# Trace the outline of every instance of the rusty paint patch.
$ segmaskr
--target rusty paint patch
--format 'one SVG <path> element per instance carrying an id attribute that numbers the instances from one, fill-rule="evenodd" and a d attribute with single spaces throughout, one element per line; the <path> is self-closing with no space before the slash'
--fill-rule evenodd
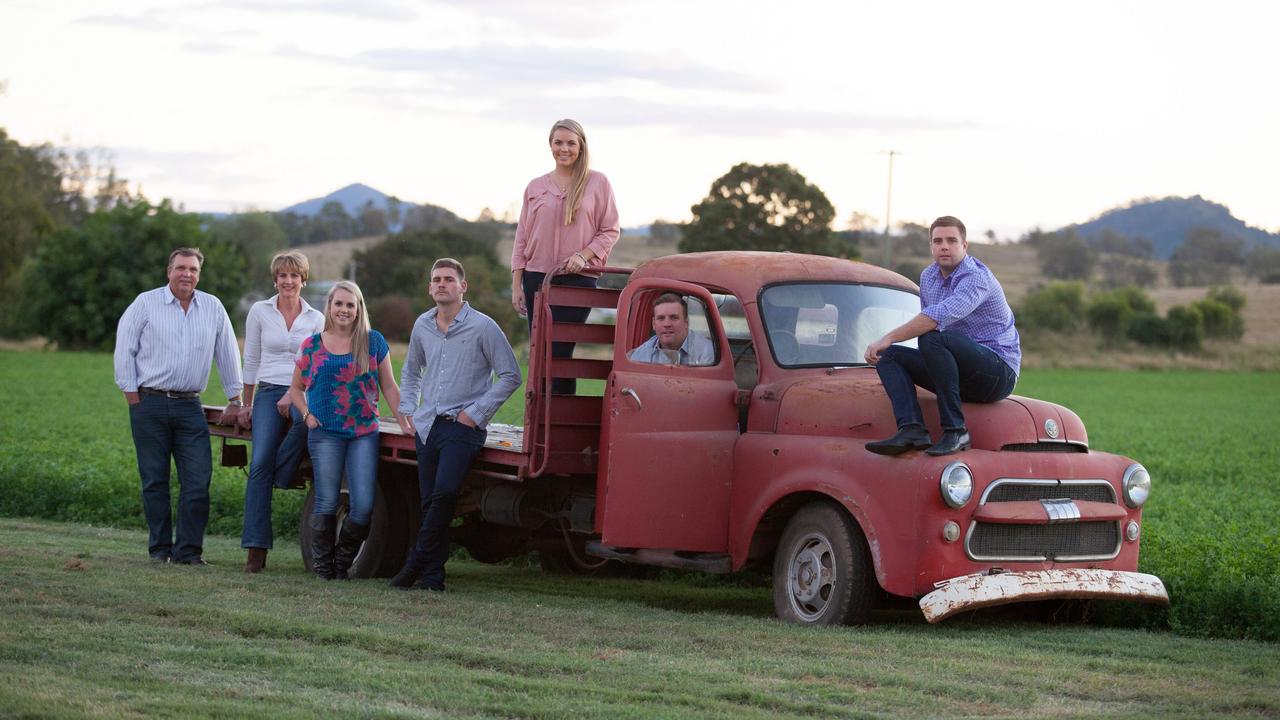
<path id="1" fill-rule="evenodd" d="M 926 619 L 932 624 L 959 612 L 1009 603 L 1051 599 L 1117 599 L 1168 605 L 1168 594 L 1161 580 L 1156 576 L 1142 573 L 1086 569 L 1067 569 L 1003 573 L 994 575 L 978 574 L 954 578 L 937 584 L 938 589 L 924 596 L 919 603 Z"/>

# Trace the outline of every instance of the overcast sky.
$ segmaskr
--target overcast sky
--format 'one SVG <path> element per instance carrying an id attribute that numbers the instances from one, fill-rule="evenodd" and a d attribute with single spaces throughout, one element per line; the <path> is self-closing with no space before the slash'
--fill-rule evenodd
<path id="1" fill-rule="evenodd" d="M 170 197 L 190 210 L 276 209 L 359 181 L 407 200 L 440 204 L 468 218 L 485 208 L 516 212 L 524 184 L 553 167 L 546 141 L 553 120 L 571 116 L 585 125 L 594 168 L 610 176 L 626 227 L 657 219 L 686 220 L 713 180 L 738 162 L 789 163 L 824 190 L 837 209 L 837 229 L 857 210 L 885 221 L 888 151 L 895 150 L 892 220 L 926 221 L 939 214 L 958 214 L 975 234 L 991 228 L 1003 236 L 1080 221 L 1137 197 L 1198 194 L 1224 204 L 1247 223 L 1280 232 L 1280 98 L 1276 28 L 1280 5 L 1240 2 L 667 2 L 304 0 L 84 1 L 0 0 L 0 125 L 21 142 L 107 149 L 121 173 L 152 199 Z"/>

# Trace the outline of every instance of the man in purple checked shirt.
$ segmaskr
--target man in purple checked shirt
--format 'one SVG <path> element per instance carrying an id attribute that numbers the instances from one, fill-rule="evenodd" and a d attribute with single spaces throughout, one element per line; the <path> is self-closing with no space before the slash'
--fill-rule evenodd
<path id="1" fill-rule="evenodd" d="M 875 367 L 892 403 L 898 430 L 892 438 L 867 443 L 866 450 L 885 455 L 897 455 L 914 448 L 925 448 L 928 455 L 942 456 L 968 449 L 971 443 L 962 412 L 961 401 L 992 403 L 1009 396 L 1016 383 L 1021 361 L 1020 339 L 1002 287 L 985 264 L 967 254 L 966 226 L 954 216 L 941 216 L 930 225 L 930 246 L 934 262 L 920 274 L 922 312 L 868 346 L 864 359 Z M 916 385 L 936 393 L 943 435 L 935 444 L 931 441 L 916 394 Z M 917 349 L 892 344 L 919 337 Z"/>

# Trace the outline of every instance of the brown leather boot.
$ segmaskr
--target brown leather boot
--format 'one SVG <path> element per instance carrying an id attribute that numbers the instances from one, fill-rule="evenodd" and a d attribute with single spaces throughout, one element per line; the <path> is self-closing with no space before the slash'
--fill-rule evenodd
<path id="1" fill-rule="evenodd" d="M 245 574 L 254 574 L 259 572 L 265 568 L 268 550 L 264 548 L 259 548 L 249 547 L 248 552 L 247 561 L 244 570 Z"/>

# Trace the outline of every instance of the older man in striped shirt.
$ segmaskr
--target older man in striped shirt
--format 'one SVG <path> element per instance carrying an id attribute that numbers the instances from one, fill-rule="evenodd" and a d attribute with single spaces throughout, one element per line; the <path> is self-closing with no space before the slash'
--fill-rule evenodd
<path id="1" fill-rule="evenodd" d="M 168 285 L 139 294 L 119 320 L 114 358 L 115 381 L 128 402 L 131 428 L 137 456 L 144 513 L 149 527 L 149 553 L 152 561 L 202 565 L 203 538 L 208 519 L 212 465 L 208 429 L 199 395 L 208 384 L 211 360 L 216 361 L 228 405 L 221 422 L 231 424 L 239 407 L 242 388 L 238 347 L 230 319 L 218 298 L 196 290 L 204 257 L 196 248 L 180 248 L 171 253 L 167 269 Z M 170 457 L 176 463 L 180 488 L 175 542 L 170 510 Z"/>
<path id="2" fill-rule="evenodd" d="M 864 356 L 868 364 L 874 364 L 893 406 L 898 432 L 891 438 L 866 444 L 867 451 L 894 456 L 915 448 L 927 448 L 926 454 L 940 456 L 962 451 L 971 445 L 961 406 L 961 401 L 991 403 L 1007 397 L 1015 387 L 1021 360 L 1020 339 L 1001 285 L 983 263 L 967 254 L 968 246 L 964 224 L 953 216 L 941 216 L 930 226 L 930 245 L 934 263 L 921 272 L 921 311 L 918 315 L 869 345 Z M 917 385 L 936 393 L 943 436 L 935 443 L 927 432 L 915 389 Z M 919 337 L 917 349 L 893 344 Z"/>

